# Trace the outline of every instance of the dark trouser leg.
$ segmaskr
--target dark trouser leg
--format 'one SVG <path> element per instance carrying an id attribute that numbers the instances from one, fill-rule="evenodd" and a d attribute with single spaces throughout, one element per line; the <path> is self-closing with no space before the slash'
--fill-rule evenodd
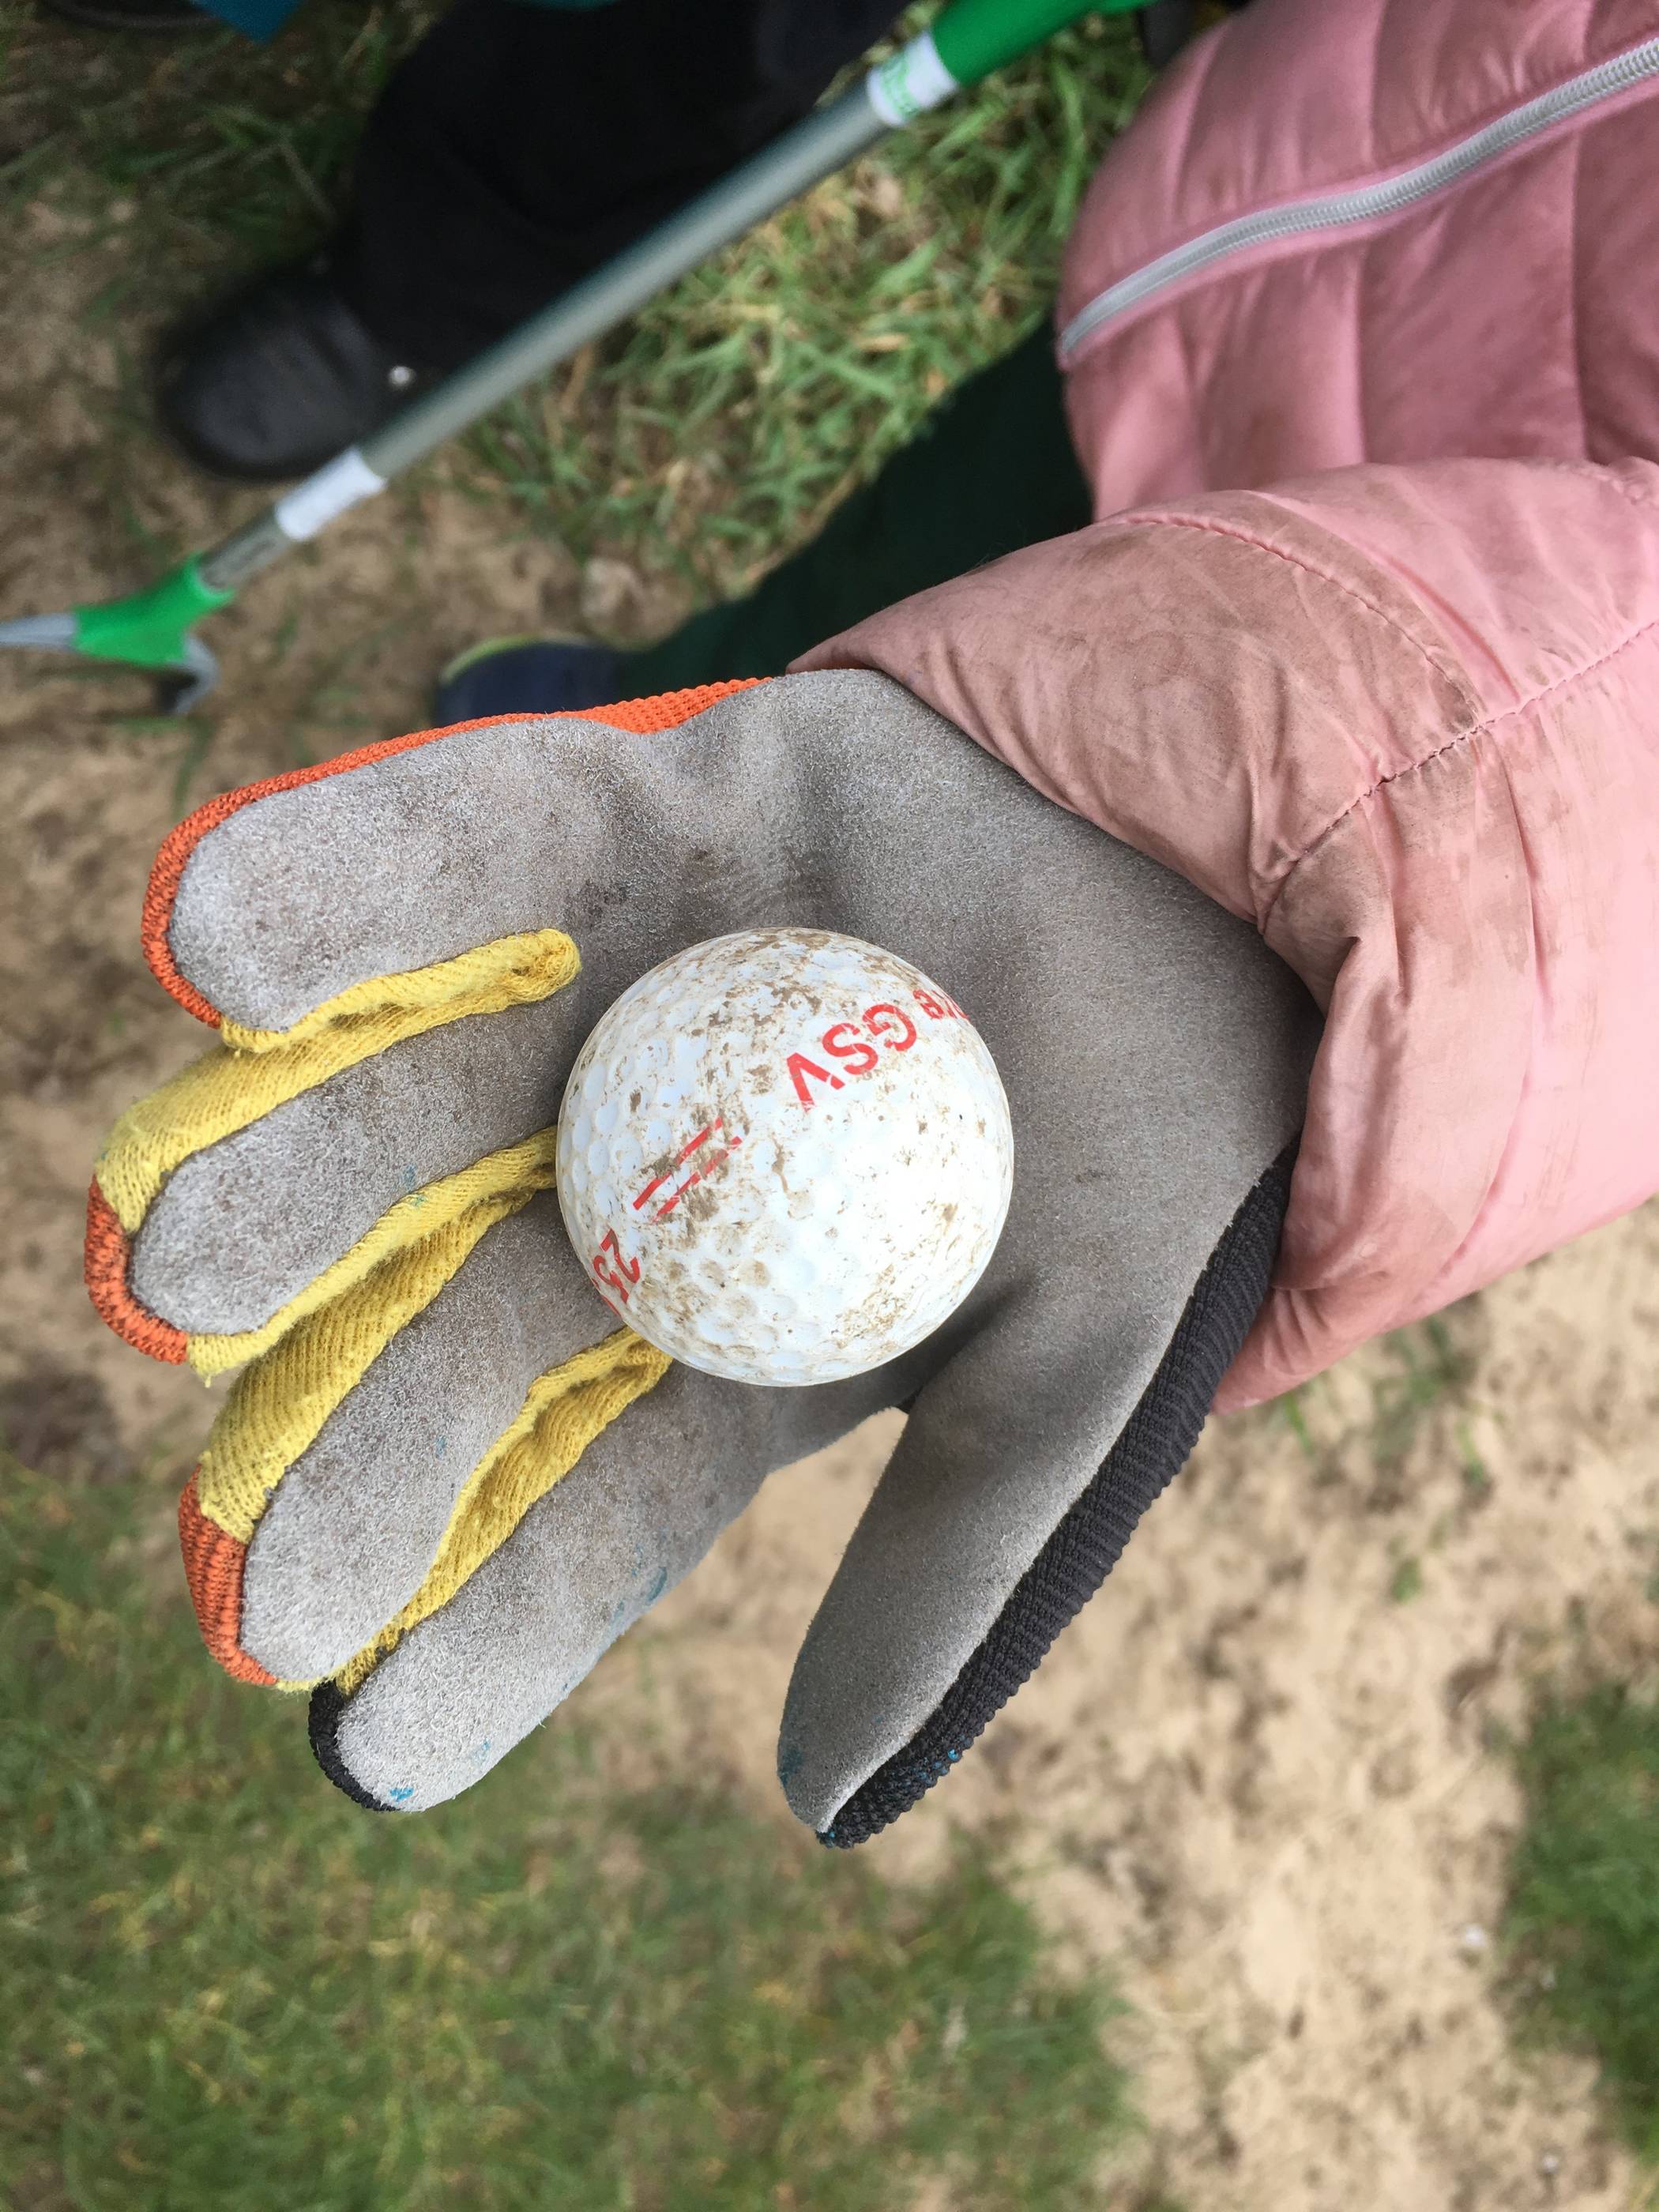
<path id="1" fill-rule="evenodd" d="M 461 0 L 392 76 L 362 142 L 352 207 L 331 258 L 334 283 L 376 337 L 401 358 L 444 369 L 459 365 L 805 113 L 836 73 L 889 27 L 897 0 L 616 0 L 584 9 L 520 3 L 520 0 Z"/>
<path id="2" fill-rule="evenodd" d="M 697 615 L 659 645 L 626 657 L 628 690 L 640 696 L 737 677 L 776 674 L 812 645 L 887 605 L 1010 551 L 1083 527 L 1092 519 L 1089 490 L 1071 446 L 1047 323 L 997 363 L 966 381 L 939 407 L 923 432 L 837 509 L 818 538 L 777 568 L 750 596 Z"/>

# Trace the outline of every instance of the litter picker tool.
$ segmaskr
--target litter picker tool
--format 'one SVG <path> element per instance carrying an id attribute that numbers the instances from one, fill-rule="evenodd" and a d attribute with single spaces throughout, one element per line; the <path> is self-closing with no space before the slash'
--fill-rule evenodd
<path id="1" fill-rule="evenodd" d="M 120 599 L 0 624 L 0 646 L 61 651 L 156 672 L 173 712 L 191 709 L 216 687 L 220 672 L 215 654 L 193 632 L 198 621 L 229 604 L 242 586 L 530 382 L 612 330 L 682 276 L 870 147 L 1089 13 L 1127 13 L 1136 0 L 951 0 L 933 24 L 842 96 L 813 113 L 471 362 L 307 477 L 210 550 L 188 556 L 155 584 Z"/>

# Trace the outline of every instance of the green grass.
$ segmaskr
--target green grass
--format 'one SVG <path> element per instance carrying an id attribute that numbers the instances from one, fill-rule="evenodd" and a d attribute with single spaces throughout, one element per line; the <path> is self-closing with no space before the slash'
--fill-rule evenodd
<path id="1" fill-rule="evenodd" d="M 1395 1364 L 1395 1370 L 1380 1377 L 1374 1386 L 1372 1434 L 1375 1458 L 1384 1468 L 1405 1458 L 1425 1421 L 1468 1381 L 1472 1366 L 1467 1353 L 1459 1349 L 1444 1319 L 1435 1317 L 1395 1332 L 1386 1342 Z"/>
<path id="2" fill-rule="evenodd" d="M 1442 1316 L 1406 1327 L 1381 1340 L 1354 1371 L 1364 1385 L 1360 1394 L 1320 1376 L 1275 1400 L 1272 1419 L 1283 1425 L 1316 1482 L 1329 1484 L 1361 1468 L 1370 1476 L 1370 1504 L 1376 1510 L 1391 1510 L 1404 1502 L 1410 1462 L 1429 1443 L 1456 1466 L 1463 1510 L 1475 1511 L 1491 1494 L 1493 1480 L 1474 1441 L 1470 1391 L 1479 1359 L 1471 1342 L 1478 1340 L 1477 1302 L 1469 1301 Z M 1396 1599 L 1417 1595 L 1421 1584 L 1414 1563 L 1407 1561 L 1392 1591 Z"/>
<path id="3" fill-rule="evenodd" d="M 1420 1562 L 1416 1558 L 1408 1556 L 1399 1562 L 1389 1583 L 1391 1601 L 1400 1604 L 1407 1604 L 1421 1595 L 1424 1586 L 1424 1576 Z"/>
<path id="4" fill-rule="evenodd" d="M 1075 205 L 1100 153 L 1140 97 L 1146 73 L 1126 21 L 1088 22 L 898 137 L 681 283 L 629 327 L 491 418 L 439 465 L 466 495 L 499 504 L 585 557 L 598 551 L 682 578 L 696 599 L 737 591 L 813 531 L 836 501 L 912 434 L 944 391 L 1007 349 L 1047 311 Z M 118 269 L 87 310 L 88 328 L 117 335 L 128 395 L 110 435 L 148 436 L 140 343 L 125 337 L 135 308 L 192 304 L 234 270 L 292 255 L 327 234 L 362 113 L 432 11 L 402 0 L 362 13 L 313 1 L 268 48 L 254 49 L 228 33 L 155 45 L 79 35 L 0 0 L 0 214 L 40 202 L 75 219 L 64 236 L 29 244 L 31 265 L 119 244 Z"/>
<path id="5" fill-rule="evenodd" d="M 0 205 L 15 208 L 44 194 L 94 227 L 46 248 L 47 257 L 66 258 L 118 235 L 130 246 L 130 274 L 103 297 L 97 313 L 106 316 L 135 292 L 160 282 L 179 258 L 253 265 L 305 247 L 331 222 L 362 123 L 392 65 L 441 9 L 417 0 L 390 0 L 367 9 L 311 0 L 276 40 L 258 47 L 228 29 L 152 41 L 85 33 L 36 11 L 30 0 L 5 0 L 0 9 Z"/>
<path id="6" fill-rule="evenodd" d="M 1517 2020 L 1531 2039 L 1565 2045 L 1595 2058 L 1609 2112 L 1623 2136 L 1644 2159 L 1659 2164 L 1659 1706 L 1605 1684 L 1580 1695 L 1550 1699 L 1540 1706 L 1516 1754 L 1526 1801 L 1525 1821 L 1513 1855 L 1505 1929 L 1511 1960 L 1510 1985 Z"/>
<path id="7" fill-rule="evenodd" d="M 1062 2212 L 1098 2203 L 1094 2168 L 1131 2128 L 1124 2078 L 1101 2041 L 1116 2008 L 1109 1990 L 1063 1974 L 1031 1915 L 984 1855 L 963 1848 L 947 1876 L 925 1890 L 886 1883 L 871 1857 L 842 1858 L 758 1818 L 684 1762 L 678 1778 L 619 1794 L 577 1729 L 555 1727 L 472 1796 L 421 1820 L 374 1819 L 334 1795 L 310 1764 L 297 1705 L 234 1686 L 206 1662 L 173 1580 L 136 1542 L 125 1484 L 46 1482 L 10 1467 L 0 1494 L 0 1654 L 13 1714 L 0 1745 L 0 1813 L 7 1834 L 0 1970 L 0 2197 L 11 2212 L 408 2212 L 471 2206 L 629 2212 L 898 2212 L 933 2175 L 953 2208 Z"/>
<path id="8" fill-rule="evenodd" d="M 1122 21 L 1096 21 L 1066 34 L 833 179 L 661 298 L 614 343 L 502 410 L 469 440 L 476 489 L 504 493 L 553 524 L 579 553 L 604 550 L 684 574 L 702 595 L 738 589 L 817 526 L 831 507 L 916 430 L 948 387 L 998 356 L 1048 313 L 1076 204 L 1104 145 L 1131 114 L 1146 80 L 1131 32 Z"/>

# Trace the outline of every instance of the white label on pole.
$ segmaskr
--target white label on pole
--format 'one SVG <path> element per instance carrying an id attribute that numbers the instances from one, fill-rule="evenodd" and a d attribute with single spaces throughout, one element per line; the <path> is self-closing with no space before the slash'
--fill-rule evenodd
<path id="1" fill-rule="evenodd" d="M 367 463 L 358 447 L 348 448 L 276 501 L 273 512 L 279 528 L 291 541 L 302 542 L 313 537 L 338 515 L 384 489 L 386 481 Z"/>
<path id="2" fill-rule="evenodd" d="M 945 101 L 959 87 L 941 60 L 931 31 L 914 39 L 898 52 L 871 70 L 865 82 L 871 106 L 883 122 L 894 128 L 902 127 L 921 113 Z"/>

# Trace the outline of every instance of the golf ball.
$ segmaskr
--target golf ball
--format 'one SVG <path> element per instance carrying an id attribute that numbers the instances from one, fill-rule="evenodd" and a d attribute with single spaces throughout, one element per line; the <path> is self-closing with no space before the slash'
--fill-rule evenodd
<path id="1" fill-rule="evenodd" d="M 584 1271 L 617 1314 L 655 1346 L 698 1370 L 757 1384 L 801 1385 L 847 1377 L 890 1359 L 925 1338 L 958 1305 L 988 1265 L 1012 1195 L 1012 1138 L 1006 1100 L 989 1049 L 950 994 L 902 957 L 850 937 L 811 928 L 746 930 L 686 948 L 641 978 L 603 1016 L 578 1056 L 562 1102 L 556 1178 L 564 1221 Z"/>

